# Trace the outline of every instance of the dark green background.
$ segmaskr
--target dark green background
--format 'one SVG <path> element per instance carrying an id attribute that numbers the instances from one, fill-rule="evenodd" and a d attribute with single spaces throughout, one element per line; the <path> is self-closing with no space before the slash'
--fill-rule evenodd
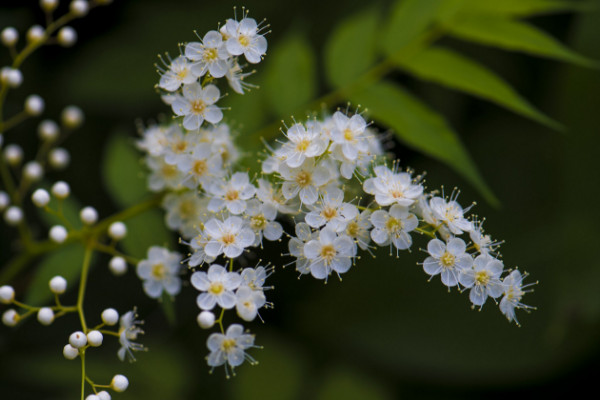
<path id="1" fill-rule="evenodd" d="M 478 201 L 474 212 L 487 218 L 485 228 L 496 238 L 506 240 L 502 248 L 506 266 L 519 266 L 541 282 L 524 301 L 539 308 L 532 315 L 518 314 L 523 327 L 509 325 L 491 302 L 480 312 L 470 310 L 467 294 L 448 293 L 436 278 L 430 284 L 416 263 L 425 257 L 420 250 L 391 259 L 383 249 L 374 261 L 365 257 L 339 282 L 333 278 L 326 286 L 308 277 L 298 281 L 293 269 L 279 270 L 270 280 L 277 288 L 266 296 L 276 307 L 261 313 L 266 323 L 249 324 L 263 350 L 252 351 L 260 366 L 239 368 L 237 378 L 227 381 L 220 369 L 209 375 L 204 359 L 207 333 L 196 326 L 195 291 L 188 286 L 177 299 L 177 325 L 170 328 L 159 306 L 145 297 L 134 273 L 117 280 L 106 269 L 107 258 L 99 257 L 86 300 L 90 319 L 109 305 L 124 311 L 137 303 L 148 334 L 141 340 L 151 348 L 133 364 L 120 364 L 116 358 L 117 345 L 111 342 L 89 355 L 90 374 L 102 382 L 118 372 L 130 377 L 130 390 L 114 399 L 185 399 L 189 398 L 280 399 L 504 398 L 511 396 L 566 398 L 594 388 L 600 367 L 600 266 L 598 254 L 598 136 L 600 88 L 600 72 L 445 39 L 444 43 L 473 56 L 497 72 L 540 109 L 569 128 L 560 134 L 485 102 L 401 75 L 392 76 L 449 118 L 502 205 L 499 209 L 490 208 L 475 190 L 444 165 L 402 147 L 396 149 L 404 164 L 426 173 L 429 188 L 460 186 L 462 202 Z M 18 110 L 25 95 L 35 92 L 47 99 L 47 117 L 56 116 L 65 105 L 78 104 L 86 113 L 86 125 L 66 142 L 73 159 L 71 170 L 51 175 L 49 179 L 68 179 L 80 203 L 95 205 L 104 217 L 118 209 L 103 185 L 99 167 L 107 138 L 116 131 L 134 136 L 136 119 L 147 121 L 169 111 L 154 92 L 156 54 L 166 51 L 177 53 L 176 43 L 195 39 L 192 31 L 205 32 L 233 14 L 230 1 L 116 1 L 114 5 L 93 11 L 87 18 L 73 23 L 80 40 L 71 50 L 50 46 L 35 54 L 23 69 L 25 84 L 9 97 L 8 113 Z M 60 354 L 70 332 L 77 328 L 75 318 L 66 318 L 45 329 L 33 320 L 14 330 L 0 326 L 0 389 L 2 399 L 77 398 L 80 362 L 67 362 Z M 365 7 L 364 2 L 351 0 L 342 2 L 307 1 L 246 1 L 252 17 L 268 19 L 272 32 L 268 36 L 270 48 L 292 31 L 307 35 L 314 48 L 321 71 L 323 44 L 337 22 Z M 536 17 L 531 21 L 591 59 L 600 59 L 600 13 Z M 30 24 L 43 21 L 41 13 L 32 11 L 37 1 L 4 1 L 0 10 L 0 27 L 12 24 L 22 32 Z M 30 158 L 35 150 L 35 122 L 27 122 L 10 140 L 23 144 Z M 0 261 L 8 260 L 13 231 L 2 225 Z M 19 292 L 25 291 L 36 269 L 30 270 L 13 283 Z M 320 73 L 319 95 L 328 92 Z M 0 66 L 8 62 L 5 52 L 0 55 Z M 244 127 L 239 127 L 239 143 L 243 143 Z M 278 259 L 281 249 L 275 249 L 270 256 Z"/>

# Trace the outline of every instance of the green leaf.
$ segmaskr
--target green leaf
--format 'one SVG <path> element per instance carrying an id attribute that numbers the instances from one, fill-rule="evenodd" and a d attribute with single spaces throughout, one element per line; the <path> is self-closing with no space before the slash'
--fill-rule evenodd
<path id="1" fill-rule="evenodd" d="M 398 86 L 384 82 L 379 82 L 352 96 L 353 101 L 361 104 L 367 108 L 368 113 L 378 121 L 394 129 L 399 138 L 408 145 L 422 152 L 440 160 L 451 166 L 479 190 L 489 203 L 498 206 L 498 201 L 480 175 L 475 165 L 456 134 L 448 125 L 444 118 Z"/>
<path id="2" fill-rule="evenodd" d="M 430 47 L 418 53 L 409 59 L 403 60 L 402 68 L 422 79 L 432 81 L 454 89 L 460 90 L 478 97 L 491 101 L 529 118 L 555 129 L 562 129 L 562 126 L 540 112 L 510 86 L 493 72 L 477 62 L 450 50 L 438 47 Z"/>
<path id="3" fill-rule="evenodd" d="M 588 11 L 596 9 L 594 5 L 591 1 L 544 0 L 512 0 L 492 1 L 470 0 L 457 0 L 463 4 L 463 9 L 460 11 L 472 14 L 488 14 L 521 17 L 525 17 L 542 14 L 546 14 L 573 11 Z M 451 2 L 456 0 L 449 0 Z"/>
<path id="4" fill-rule="evenodd" d="M 462 39 L 486 45 L 499 47 L 503 49 L 528 53 L 534 55 L 570 62 L 587 67 L 599 67 L 597 63 L 578 54 L 566 47 L 546 33 L 527 23 L 498 17 L 488 16 L 482 16 L 460 18 L 445 26 L 450 34 Z"/>
<path id="5" fill-rule="evenodd" d="M 379 12 L 377 8 L 372 8 L 354 15 L 340 23 L 336 28 L 326 43 L 324 54 L 327 80 L 334 86 L 344 86 L 352 82 L 374 64 L 376 53 L 376 42 L 379 23 Z"/>
<path id="6" fill-rule="evenodd" d="M 84 247 L 80 244 L 72 244 L 56 250 L 50 253 L 38 264 L 36 272 L 25 296 L 25 303 L 38 306 L 49 304 L 54 297 L 50 290 L 48 285 L 51 278 L 57 275 L 64 277 L 67 281 L 69 290 L 75 288 L 79 280 L 84 254 Z"/>
<path id="7" fill-rule="evenodd" d="M 123 207 L 134 205 L 149 194 L 146 185 L 146 171 L 141 161 L 141 157 L 134 147 L 133 140 L 127 136 L 124 132 L 117 132 L 110 137 L 105 149 L 102 167 L 104 182 L 110 194 L 117 204 Z"/>
<path id="8" fill-rule="evenodd" d="M 277 117 L 286 117 L 303 105 L 309 102 L 316 95 L 316 65 L 315 58 L 312 48 L 302 36 L 294 34 L 279 42 L 272 51 L 265 68 L 266 77 L 264 89 L 271 109 L 275 111 Z"/>
<path id="9" fill-rule="evenodd" d="M 318 400 L 338 399 L 351 400 L 360 400 L 364 399 L 379 400 L 391 399 L 393 398 L 390 394 L 381 384 L 367 376 L 361 374 L 356 371 L 341 367 L 333 370 L 326 374 L 324 381 L 316 398 Z"/>
<path id="10" fill-rule="evenodd" d="M 395 3 L 390 12 L 391 16 L 384 33 L 382 40 L 382 47 L 385 53 L 389 55 L 394 54 L 420 36 L 423 31 L 433 22 L 437 13 L 438 7 L 443 4 L 443 0 L 403 0 Z"/>

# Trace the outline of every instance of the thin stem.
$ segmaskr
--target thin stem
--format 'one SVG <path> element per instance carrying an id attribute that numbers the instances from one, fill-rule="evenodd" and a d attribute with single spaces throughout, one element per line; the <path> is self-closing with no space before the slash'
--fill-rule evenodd
<path id="1" fill-rule="evenodd" d="M 81 365 L 81 371 L 82 369 L 81 376 L 81 400 L 85 400 L 85 386 L 86 378 L 85 357 L 85 350 L 80 351 Z"/>
<path id="2" fill-rule="evenodd" d="M 26 120 L 29 116 L 28 112 L 22 111 L 21 112 L 16 114 L 3 123 L 0 123 L 0 132 L 5 133 L 22 122 Z"/>
<path id="3" fill-rule="evenodd" d="M 85 249 L 84 257 L 81 274 L 78 296 L 77 303 L 77 308 L 79 315 L 84 334 L 88 331 L 83 309 L 83 305 L 85 293 L 89 271 L 91 256 L 93 252 L 93 247 L 90 242 Z"/>

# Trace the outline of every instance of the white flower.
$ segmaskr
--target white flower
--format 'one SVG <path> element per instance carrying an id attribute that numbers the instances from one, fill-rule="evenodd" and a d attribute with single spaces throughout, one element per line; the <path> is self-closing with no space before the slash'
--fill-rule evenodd
<path id="1" fill-rule="evenodd" d="M 196 62 L 192 64 L 192 72 L 199 77 L 205 75 L 207 71 L 215 78 L 221 78 L 228 72 L 228 65 L 227 60 L 230 56 L 222 39 L 222 35 L 218 32 L 213 30 L 206 33 L 202 40 L 202 43 L 194 42 L 188 43 L 185 48 L 185 54 L 188 59 Z"/>
<path id="2" fill-rule="evenodd" d="M 415 201 L 423 192 L 423 187 L 419 184 L 414 184 L 410 174 L 405 172 L 395 173 L 385 166 L 377 166 L 374 170 L 376 176 L 368 179 L 363 184 L 363 188 L 365 192 L 375 195 L 375 200 L 379 205 L 384 206 L 394 204 L 398 204 L 402 206 L 411 206 Z"/>
<path id="3" fill-rule="evenodd" d="M 306 158 L 311 158 L 319 156 L 325 151 L 328 142 L 320 137 L 319 131 L 307 130 L 302 124 L 296 123 L 289 128 L 286 135 L 288 141 L 277 151 L 277 155 L 280 156 L 289 167 L 294 168 L 298 167 L 304 162 Z"/>
<path id="4" fill-rule="evenodd" d="M 246 201 L 253 197 L 256 193 L 256 189 L 249 181 L 248 173 L 244 172 L 238 172 L 233 174 L 229 181 L 223 181 L 219 180 L 214 182 L 205 189 L 212 197 L 208 205 L 208 209 L 213 212 L 218 212 L 224 207 L 233 214 L 240 214 L 244 212 L 247 206 Z"/>
<path id="5" fill-rule="evenodd" d="M 366 126 L 366 122 L 360 115 L 356 114 L 350 118 L 338 111 L 333 114 L 334 129 L 331 134 L 333 142 L 337 145 L 341 147 L 343 155 L 350 160 L 356 160 L 359 154 L 367 152 L 369 148 L 365 133 Z"/>
<path id="6" fill-rule="evenodd" d="M 258 188 L 255 196 L 267 207 L 270 207 L 283 214 L 295 214 L 298 210 L 298 204 L 290 204 L 286 198 L 283 195 L 281 187 L 275 187 L 268 181 L 264 179 L 258 179 Z"/>
<path id="7" fill-rule="evenodd" d="M 204 229 L 206 233 L 210 238 L 207 242 L 204 250 L 207 256 L 212 257 L 216 257 L 222 254 L 229 258 L 235 258 L 242 254 L 243 250 L 253 244 L 255 239 L 255 234 L 249 227 L 245 226 L 244 222 L 240 217 L 232 216 L 223 221 L 220 221 L 214 218 L 211 219 L 205 224 Z"/>
<path id="8" fill-rule="evenodd" d="M 263 35 L 258 33 L 258 27 L 256 21 L 251 18 L 244 18 L 238 22 L 232 19 L 228 19 L 225 26 L 227 37 L 226 46 L 229 53 L 236 56 L 243 54 L 248 62 L 255 64 L 260 62 L 267 49 L 267 42 Z"/>
<path id="9" fill-rule="evenodd" d="M 407 208 L 396 204 L 387 211 L 383 210 L 376 210 L 371 216 L 371 221 L 375 228 L 371 232 L 371 237 L 375 243 L 382 246 L 391 243 L 399 250 L 409 249 L 412 243 L 412 238 L 408 233 L 414 230 L 418 225 L 418 221 L 415 215 L 409 212 Z"/>
<path id="10" fill-rule="evenodd" d="M 247 286 L 254 290 L 264 290 L 264 285 L 267 277 L 273 272 L 273 268 L 267 269 L 264 267 L 260 266 L 255 268 L 246 268 L 242 270 L 241 275 L 242 281 L 240 286 Z"/>
<path id="11" fill-rule="evenodd" d="M 483 221 L 478 222 L 474 221 L 472 225 L 472 229 L 469 233 L 470 238 L 474 246 L 480 254 L 489 254 L 494 255 L 498 248 L 501 243 L 493 241 L 489 235 L 485 234 L 482 227 Z"/>
<path id="12" fill-rule="evenodd" d="M 203 88 L 199 83 L 195 82 L 183 86 L 183 96 L 178 95 L 174 102 L 171 104 L 173 112 L 179 116 L 184 116 L 183 125 L 187 130 L 196 130 L 201 126 L 204 120 L 214 124 L 220 122 L 223 116 L 221 109 L 213 104 L 220 98 L 220 93 L 218 88 L 211 84 Z"/>
<path id="13" fill-rule="evenodd" d="M 187 156 L 193 149 L 195 144 L 198 140 L 198 135 L 194 132 L 184 133 L 178 125 L 173 125 L 166 133 L 168 143 L 163 150 L 163 154 L 165 162 L 172 165 L 176 165 L 181 157 Z"/>
<path id="14" fill-rule="evenodd" d="M 266 299 L 262 290 L 254 290 L 247 286 L 240 286 L 236 292 L 236 310 L 239 317 L 246 321 L 251 321 L 255 319 L 258 314 L 258 310 L 266 304 Z"/>
<path id="15" fill-rule="evenodd" d="M 318 198 L 319 188 L 326 184 L 330 178 L 329 170 L 324 165 L 316 165 L 313 159 L 307 159 L 299 168 L 291 168 L 286 165 L 281 165 L 280 170 L 281 175 L 284 180 L 282 187 L 282 192 L 285 198 L 289 200 L 299 196 L 301 202 L 308 205 L 316 202 Z"/>
<path id="16" fill-rule="evenodd" d="M 296 263 L 296 270 L 301 274 L 307 274 L 310 272 L 309 265 L 309 261 L 306 257 L 304 251 L 305 244 L 311 240 L 318 239 L 318 233 L 312 231 L 309 225 L 304 222 L 296 223 L 295 229 L 296 237 L 291 237 L 287 244 L 291 255 L 297 258 Z"/>
<path id="17" fill-rule="evenodd" d="M 146 163 L 151 171 L 151 172 L 148 178 L 148 186 L 151 191 L 159 192 L 165 189 L 176 189 L 180 187 L 183 180 L 184 176 L 177 168 L 177 166 L 166 163 L 163 158 L 147 156 Z"/>
<path id="18" fill-rule="evenodd" d="M 191 240 L 188 244 L 192 249 L 194 251 L 187 261 L 190 267 L 194 267 L 200 265 L 204 263 L 209 263 L 213 262 L 217 258 L 214 256 L 208 256 L 205 252 L 205 247 L 206 243 L 210 240 L 210 237 L 205 233 L 203 229 L 199 229 L 200 232 L 193 238 Z"/>
<path id="19" fill-rule="evenodd" d="M 358 214 L 358 209 L 352 204 L 343 202 L 344 193 L 341 189 L 335 188 L 330 188 L 322 197 L 322 201 L 308 207 L 313 210 L 306 214 L 305 220 L 312 228 L 319 228 L 324 225 L 336 232 L 340 232 L 344 230 L 349 220 L 356 218 Z"/>
<path id="20" fill-rule="evenodd" d="M 366 250 L 369 248 L 369 244 L 371 239 L 370 235 L 370 231 L 372 227 L 372 224 L 370 220 L 372 213 L 370 210 L 364 210 L 353 219 L 347 222 L 347 224 L 344 233 L 355 241 L 361 249 Z"/>
<path id="21" fill-rule="evenodd" d="M 159 81 L 159 87 L 171 92 L 178 90 L 181 85 L 190 84 L 196 81 L 199 75 L 195 74 L 190 70 L 191 66 L 185 57 L 179 56 L 172 61 L 167 71 L 163 73 Z"/>
<path id="22" fill-rule="evenodd" d="M 261 202 L 257 199 L 251 199 L 248 203 L 246 214 L 249 218 L 249 226 L 253 229 L 256 234 L 256 238 L 254 245 L 262 244 L 262 236 L 271 241 L 278 240 L 283 235 L 283 229 L 280 223 L 274 220 L 277 215 L 277 210 L 274 208 Z"/>
<path id="23" fill-rule="evenodd" d="M 244 351 L 254 346 L 254 335 L 249 334 L 245 334 L 242 326 L 238 324 L 232 324 L 227 329 L 224 335 L 220 333 L 214 333 L 209 336 L 207 340 L 207 346 L 210 352 L 207 358 L 208 365 L 214 368 L 225 364 L 227 375 L 228 373 L 226 362 L 232 369 L 242 364 L 246 358 L 252 365 L 257 362 Z"/>
<path id="24" fill-rule="evenodd" d="M 423 264 L 425 272 L 432 277 L 441 273 L 441 279 L 443 284 L 449 287 L 457 286 L 458 280 L 458 276 L 461 270 L 472 267 L 473 259 L 466 251 L 466 246 L 463 240 L 459 238 L 452 238 L 446 243 L 438 239 L 432 239 L 428 244 L 428 252 L 431 256 L 426 258 Z"/>
<path id="25" fill-rule="evenodd" d="M 210 143 L 198 143 L 189 154 L 181 155 L 177 161 L 177 168 L 186 176 L 182 181 L 187 188 L 194 189 L 199 185 L 204 187 L 214 178 L 223 175 L 222 161 L 219 153 L 214 152 Z"/>
<path id="26" fill-rule="evenodd" d="M 197 299 L 198 307 L 204 310 L 212 310 L 216 304 L 225 309 L 232 309 L 236 304 L 236 298 L 233 291 L 238 288 L 241 282 L 241 276 L 235 272 L 228 272 L 222 265 L 214 264 L 208 268 L 208 273 L 201 271 L 194 272 L 191 277 L 191 283 L 196 289 L 202 292 Z"/>
<path id="27" fill-rule="evenodd" d="M 171 296 L 178 294 L 181 289 L 181 279 L 179 278 L 181 255 L 175 252 L 169 252 L 166 248 L 155 246 L 149 248 L 147 258 L 139 262 L 137 266 L 137 274 L 140 279 L 144 280 L 143 287 L 147 295 L 152 298 L 159 298 L 164 290 Z"/>
<path id="28" fill-rule="evenodd" d="M 143 322 L 136 320 L 137 316 L 135 310 L 130 311 L 121 316 L 120 320 L 119 337 L 119 343 L 122 345 L 117 354 L 120 360 L 124 361 L 127 356 L 131 361 L 135 361 L 135 357 L 133 355 L 133 351 L 141 351 L 147 349 L 142 345 L 132 341 L 136 340 L 139 334 L 143 334 L 145 332 L 138 326 Z"/>
<path id="29" fill-rule="evenodd" d="M 197 227 L 204 222 L 205 217 L 206 201 L 198 196 L 195 191 L 186 191 L 182 192 L 169 193 L 163 200 L 163 207 L 166 211 L 165 221 L 168 227 L 172 230 L 178 230 L 186 238 L 193 237 L 197 232 Z"/>
<path id="30" fill-rule="evenodd" d="M 470 232 L 473 228 L 472 223 L 463 217 L 465 210 L 452 198 L 448 201 L 440 197 L 433 197 L 430 201 L 430 206 L 434 217 L 446 224 L 449 229 L 453 234 L 458 235 L 462 234 L 464 232 Z"/>
<path id="31" fill-rule="evenodd" d="M 517 325 L 520 325 L 515 314 L 515 309 L 519 309 L 530 310 L 535 308 L 522 303 L 521 300 L 524 294 L 533 291 L 524 289 L 534 284 L 523 285 L 523 280 L 527 277 L 526 273 L 522 275 L 519 270 L 514 270 L 503 279 L 504 295 L 499 305 L 500 311 L 505 315 L 509 322 L 514 320 Z"/>
<path id="32" fill-rule="evenodd" d="M 243 94 L 245 89 L 256 87 L 256 86 L 245 82 L 244 79 L 253 73 L 251 72 L 244 73 L 241 68 L 237 61 L 230 59 L 228 62 L 228 68 L 227 72 L 225 76 L 230 86 L 236 93 Z"/>
<path id="33" fill-rule="evenodd" d="M 326 279 L 332 271 L 336 272 L 338 275 L 347 272 L 350 268 L 352 264 L 352 260 L 356 254 L 356 245 L 352 239 L 345 235 L 338 236 L 332 229 L 325 228 L 320 231 L 318 239 L 310 240 L 304 247 L 304 254 L 310 263 L 309 268 L 312 276 L 318 279 Z"/>
<path id="34" fill-rule="evenodd" d="M 504 267 L 501 261 L 486 254 L 482 254 L 475 258 L 472 268 L 467 268 L 462 270 L 459 275 L 459 283 L 466 288 L 471 288 L 469 297 L 474 306 L 483 306 L 488 296 L 496 298 L 502 295 L 504 287 L 500 279 Z"/>

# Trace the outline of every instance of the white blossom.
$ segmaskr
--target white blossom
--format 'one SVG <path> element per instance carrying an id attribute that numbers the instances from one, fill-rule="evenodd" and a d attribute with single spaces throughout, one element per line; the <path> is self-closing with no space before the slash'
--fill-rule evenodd
<path id="1" fill-rule="evenodd" d="M 394 204 L 398 204 L 402 206 L 411 206 L 419 197 L 423 191 L 423 187 L 419 184 L 413 183 L 410 173 L 404 172 L 395 173 L 385 166 L 378 166 L 374 168 L 375 176 L 364 181 L 363 186 L 364 191 L 375 196 L 375 200 L 379 205 L 384 206 Z"/>
<path id="2" fill-rule="evenodd" d="M 234 292 L 239 286 L 241 282 L 241 276 L 235 272 L 229 272 L 222 266 L 217 264 L 213 264 L 209 267 L 208 272 L 200 271 L 194 272 L 191 277 L 191 282 L 194 287 L 203 293 L 198 295 L 197 300 L 198 307 L 204 310 L 212 310 L 216 304 L 225 309 L 230 309 L 234 307 L 237 301 Z"/>
<path id="3" fill-rule="evenodd" d="M 475 258 L 472 268 L 467 268 L 462 270 L 459 275 L 459 283 L 466 288 L 470 288 L 470 299 L 474 306 L 483 306 L 488 296 L 496 298 L 502 295 L 504 287 L 500 279 L 504 267 L 502 261 L 492 257 L 487 254 L 482 254 Z"/>
<path id="4" fill-rule="evenodd" d="M 352 260 L 356 254 L 356 245 L 352 239 L 345 235 L 338 236 L 332 229 L 325 228 L 320 231 L 318 239 L 314 239 L 308 242 L 304 247 L 304 255 L 310 261 L 309 268 L 312 276 L 318 279 L 326 279 L 330 275 L 332 271 L 337 273 L 338 275 L 347 272 L 350 268 L 352 264 Z"/>
<path id="5" fill-rule="evenodd" d="M 471 231 L 473 227 L 471 222 L 464 218 L 464 211 L 460 204 L 451 198 L 448 201 L 440 197 L 433 197 L 430 201 L 430 207 L 435 218 L 443 222 L 453 234 L 458 235 L 463 234 L 461 233 Z"/>
<path id="6" fill-rule="evenodd" d="M 228 181 L 216 180 L 211 183 L 206 189 L 211 198 L 207 208 L 213 212 L 218 212 L 224 207 L 233 214 L 237 215 L 243 213 L 246 209 L 247 205 L 246 201 L 253 197 L 256 192 L 256 188 L 251 184 L 247 173 L 243 172 L 238 172 L 233 174 Z"/>
<path id="7" fill-rule="evenodd" d="M 198 82 L 184 85 L 182 91 L 184 96 L 178 95 L 171 105 L 174 113 L 179 116 L 184 116 L 183 125 L 186 130 L 197 130 L 202 124 L 204 120 L 214 124 L 220 122 L 223 116 L 221 109 L 213 104 L 220 98 L 220 92 L 218 88 L 211 84 L 203 88 Z"/>
<path id="8" fill-rule="evenodd" d="M 185 57 L 179 56 L 172 61 L 167 71 L 161 75 L 159 82 L 159 87 L 170 92 L 176 91 L 183 85 L 194 83 L 200 75 L 192 73 L 191 68 L 192 67 Z"/>
<path id="9" fill-rule="evenodd" d="M 170 252 L 165 248 L 157 246 L 153 246 L 148 249 L 148 254 L 147 258 L 139 262 L 136 270 L 138 277 L 144 281 L 143 286 L 144 290 L 149 297 L 154 298 L 159 298 L 164 290 L 170 295 L 173 296 L 179 293 L 181 289 L 181 280 L 179 276 L 181 265 L 181 254 L 174 252 Z"/>
<path id="10" fill-rule="evenodd" d="M 312 228 L 319 228 L 324 225 L 336 232 L 340 232 L 344 230 L 349 221 L 357 217 L 358 213 L 358 209 L 352 204 L 343 202 L 344 193 L 341 189 L 335 188 L 326 191 L 322 196 L 321 201 L 309 206 L 310 212 L 305 215 L 305 220 Z"/>
<path id="11" fill-rule="evenodd" d="M 222 36 L 218 31 L 209 31 L 204 36 L 201 42 L 192 42 L 187 44 L 185 48 L 185 54 L 188 59 L 195 62 L 192 65 L 192 72 L 199 77 L 203 76 L 208 71 L 212 77 L 219 78 L 224 77 L 228 70 L 228 65 L 227 60 L 230 56 L 223 41 Z"/>
<path id="12" fill-rule="evenodd" d="M 263 35 L 258 32 L 259 28 L 255 20 L 251 18 L 243 18 L 240 22 L 230 19 L 227 20 L 225 27 L 228 38 L 226 42 L 226 46 L 229 53 L 236 56 L 243 54 L 248 62 L 255 64 L 260 62 L 267 49 L 267 42 Z"/>
<path id="13" fill-rule="evenodd" d="M 395 204 L 388 211 L 380 210 L 373 212 L 370 219 L 374 227 L 371 233 L 371 237 L 376 244 L 383 246 L 391 243 L 399 250 L 409 249 L 412 244 L 412 239 L 409 233 L 418 227 L 418 221 L 415 215 L 409 212 L 408 208 Z"/>
<path id="14" fill-rule="evenodd" d="M 423 264 L 425 272 L 431 276 L 441 274 L 442 283 L 449 287 L 457 286 L 459 273 L 464 269 L 472 267 L 473 259 L 466 251 L 466 246 L 463 240 L 459 238 L 452 238 L 446 243 L 438 239 L 433 239 L 429 241 L 427 248 L 430 256 L 426 258 Z"/>
<path id="15" fill-rule="evenodd" d="M 316 165 L 313 159 L 307 159 L 299 168 L 291 168 L 286 165 L 281 165 L 279 172 L 284 180 L 282 187 L 283 196 L 288 200 L 292 199 L 298 196 L 303 204 L 309 205 L 314 203 L 318 200 L 319 189 L 329 181 L 330 177 L 330 172 L 324 165 Z"/>
<path id="16" fill-rule="evenodd" d="M 244 333 L 243 327 L 238 324 L 232 324 L 227 329 L 225 334 L 218 333 L 214 333 L 209 336 L 207 340 L 207 346 L 210 352 L 207 358 L 207 362 L 210 367 L 214 368 L 222 365 L 226 365 L 226 373 L 228 374 L 227 364 L 232 369 L 242 364 L 246 359 L 253 364 L 257 362 L 244 351 L 254 347 L 254 335 Z"/>
<path id="17" fill-rule="evenodd" d="M 135 310 L 128 312 L 121 316 L 120 320 L 119 337 L 119 342 L 121 346 L 117 354 L 120 360 L 123 361 L 127 358 L 131 361 L 136 361 L 132 351 L 141 351 L 147 349 L 142 345 L 132 341 L 137 340 L 138 335 L 145 333 L 139 326 L 142 322 L 137 320 L 137 316 Z"/>
<path id="18" fill-rule="evenodd" d="M 499 305 L 500 311 L 505 315 L 509 322 L 514 320 L 517 325 L 520 325 L 516 317 L 515 310 L 518 309 L 531 310 L 533 307 L 526 305 L 521 302 L 522 296 L 532 290 L 524 290 L 532 284 L 523 285 L 523 280 L 527 277 L 527 273 L 523 274 L 518 270 L 514 270 L 503 279 L 504 295 Z"/>

